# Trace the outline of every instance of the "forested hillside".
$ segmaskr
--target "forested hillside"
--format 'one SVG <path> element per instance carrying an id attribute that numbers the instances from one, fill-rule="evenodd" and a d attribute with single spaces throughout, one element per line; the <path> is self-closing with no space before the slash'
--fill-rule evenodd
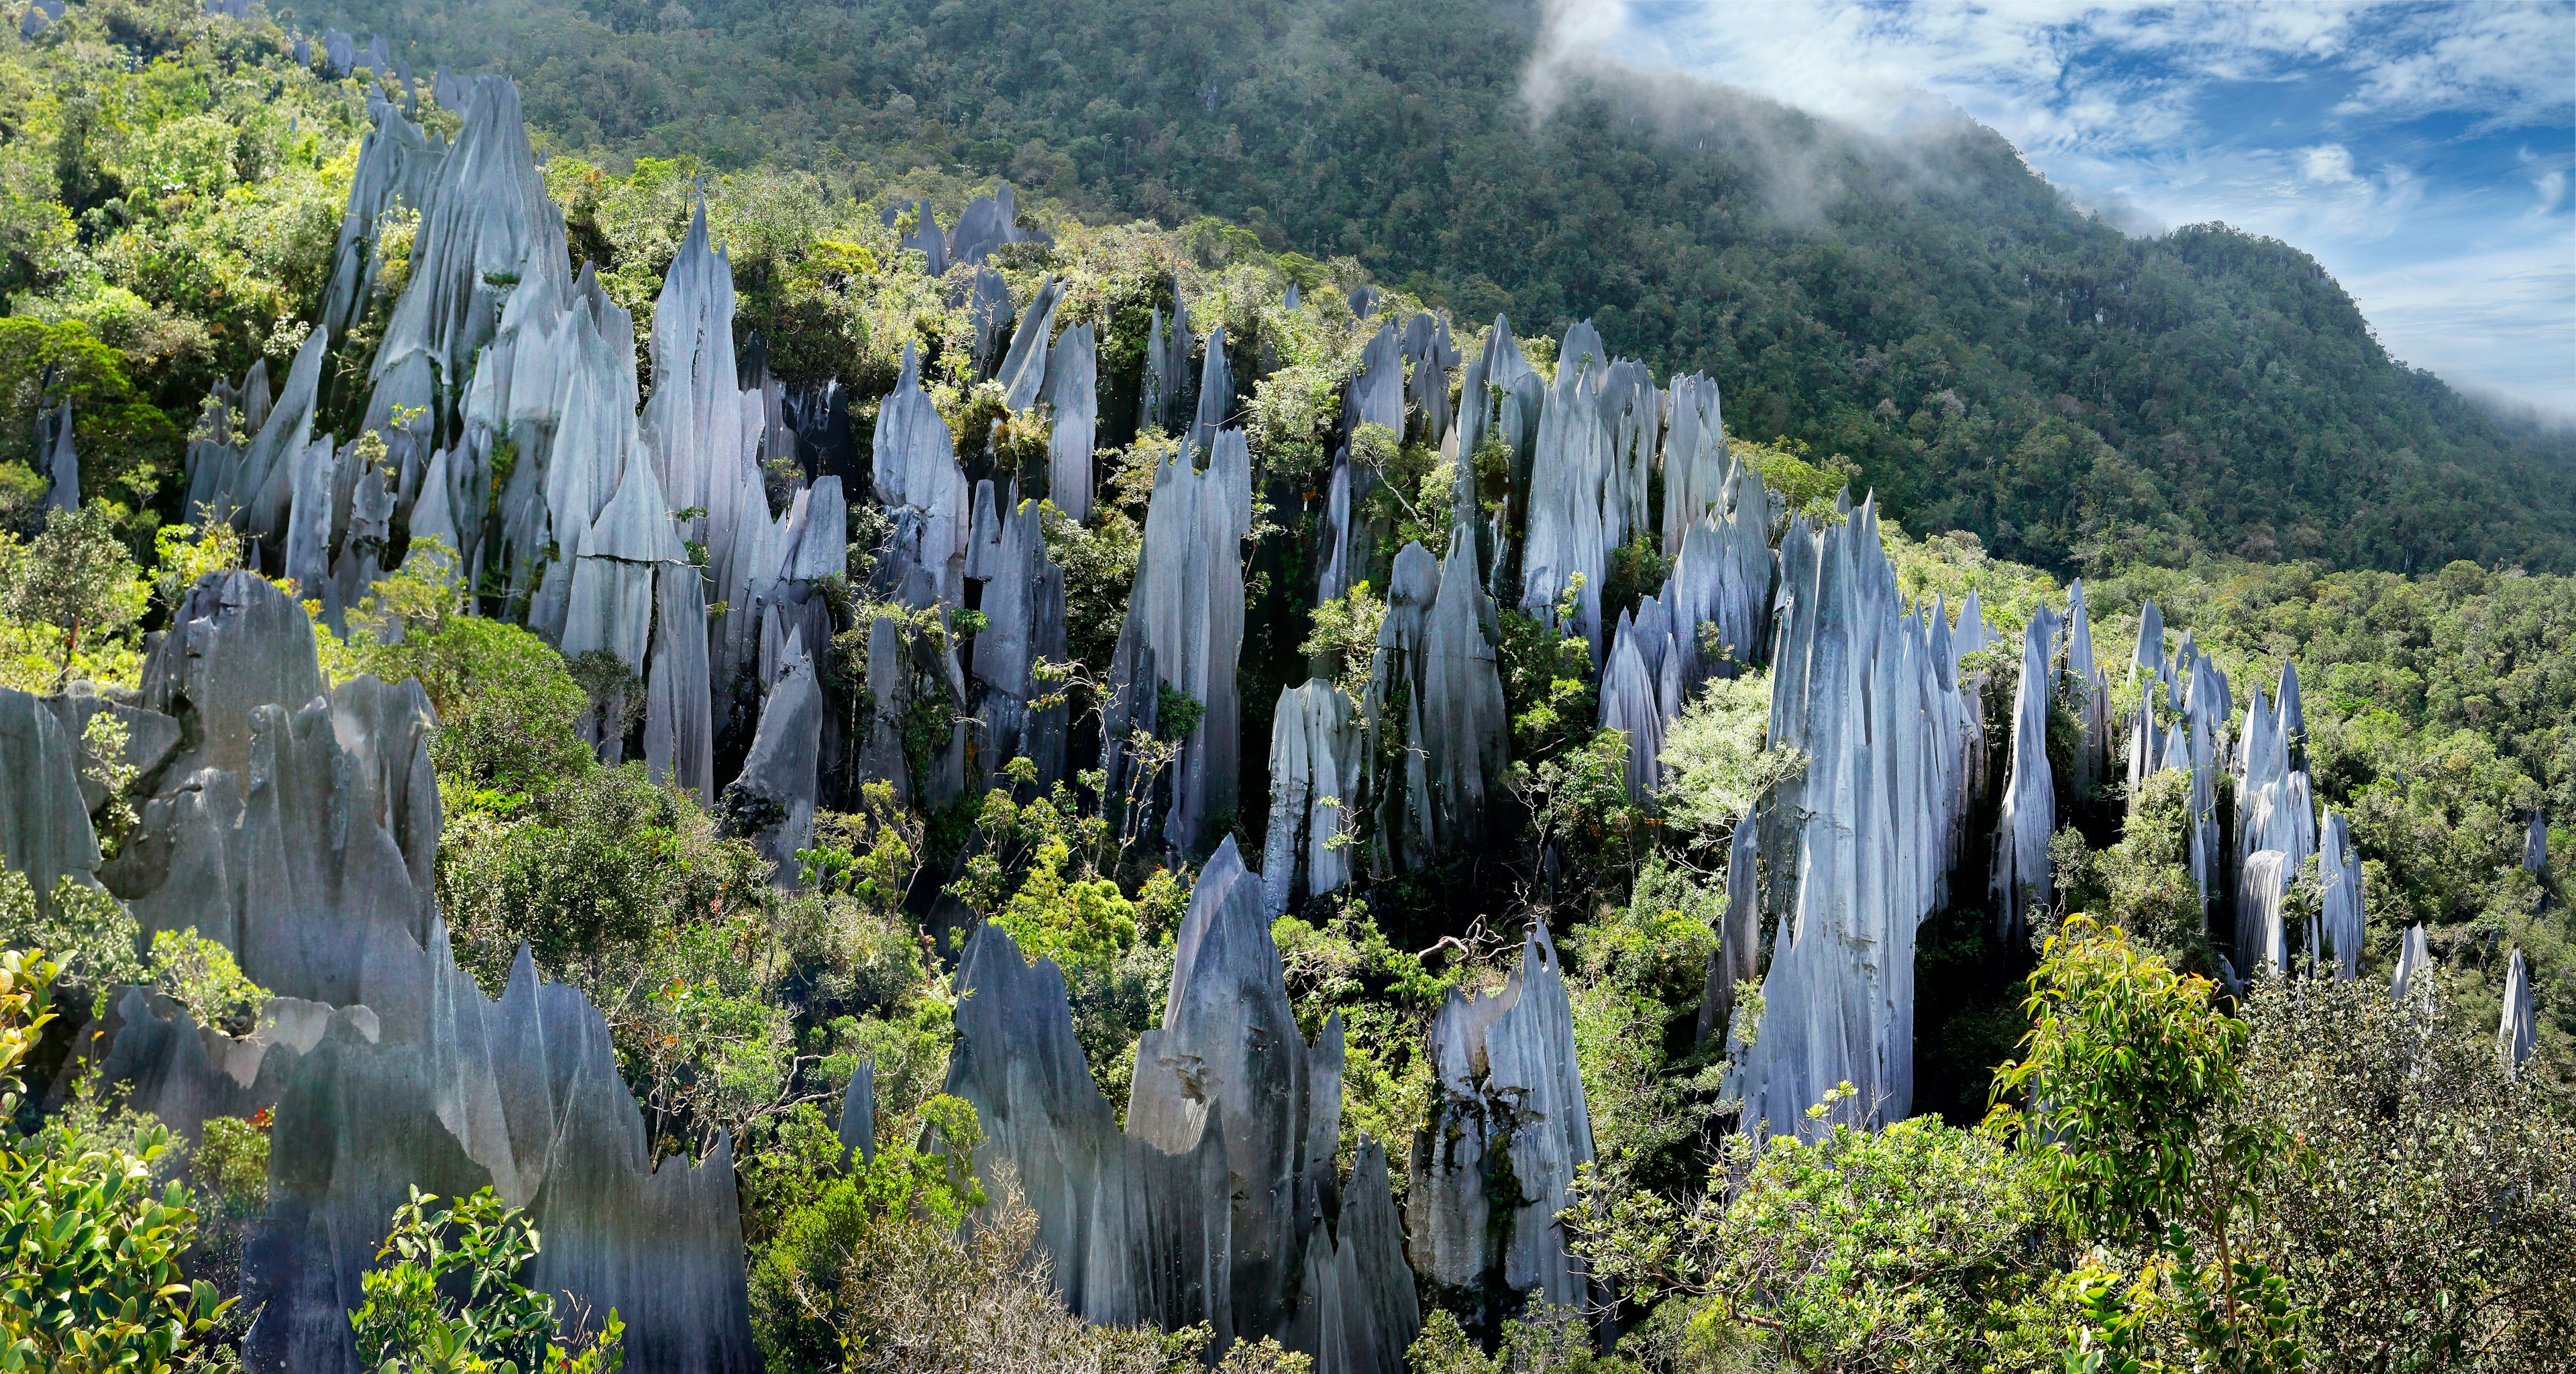
<path id="1" fill-rule="evenodd" d="M 1589 317 L 1612 347 L 1669 371 L 1705 370 L 1720 382 L 1739 433 L 1794 437 L 1854 461 L 1858 477 L 1914 528 L 1971 529 L 1998 553 L 2062 570 L 2140 556 L 2177 563 L 2200 551 L 2421 572 L 2458 558 L 2560 571 L 2576 567 L 2576 441 L 2503 427 L 2440 382 L 2388 358 L 2349 297 L 2296 247 L 2209 225 L 2134 240 L 2073 210 L 1994 133 L 1974 125 L 1887 144 L 1741 94 L 1680 79 L 1574 73 L 1553 110 L 1534 112 L 1521 96 L 1539 6 L 1524 0 L 1159 0 L 1145 5 L 1004 0 L 699 0 L 689 3 L 463 0 L 431 6 L 326 0 L 297 10 L 309 21 L 394 36 L 398 59 L 512 73 L 557 146 L 600 160 L 685 156 L 721 171 L 766 164 L 812 170 L 863 194 L 914 164 L 1009 178 L 1089 214 L 1141 215 L 1171 226 L 1213 214 L 1305 256 L 1353 255 L 1379 277 L 1480 322 L 1501 311 L 1537 334 Z"/>
<path id="2" fill-rule="evenodd" d="M 905 6 L 394 12 L 387 57 L 320 22 L 178 0 L 40 0 L 0 38 L 0 1171 L 0 1351 L 33 1368 L 721 1372 L 1451 1373 L 2544 1369 L 2576 1340 L 2576 597 L 2556 460 L 2380 356 L 2348 301 L 2291 250 L 2212 229 L 2135 242 L 2071 214 L 1987 134 L 1902 151 L 1680 85 L 1664 106 L 1724 113 L 1701 138 L 1581 96 L 1536 127 L 1512 103 L 1530 19 L 1466 6 Z"/>

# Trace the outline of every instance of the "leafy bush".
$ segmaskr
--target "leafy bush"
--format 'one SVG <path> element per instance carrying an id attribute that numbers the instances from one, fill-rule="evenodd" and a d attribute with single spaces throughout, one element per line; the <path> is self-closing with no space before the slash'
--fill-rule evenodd
<path id="1" fill-rule="evenodd" d="M 149 958 L 152 987 L 182 1004 L 201 1022 L 235 1035 L 247 1034 L 271 994 L 242 973 L 230 949 L 189 929 L 184 931 L 157 931 L 152 937 Z"/>
<path id="2" fill-rule="evenodd" d="M 520 1276 L 540 1251 L 539 1233 L 522 1211 L 503 1205 L 489 1188 L 442 1206 L 416 1188 L 394 1214 L 392 1229 L 377 1251 L 378 1266 L 362 1275 L 363 1304 L 349 1314 L 361 1367 L 383 1374 L 612 1374 L 623 1366 L 623 1322 L 613 1308 L 594 1330 L 558 1317 L 554 1296 L 520 1283 Z"/>

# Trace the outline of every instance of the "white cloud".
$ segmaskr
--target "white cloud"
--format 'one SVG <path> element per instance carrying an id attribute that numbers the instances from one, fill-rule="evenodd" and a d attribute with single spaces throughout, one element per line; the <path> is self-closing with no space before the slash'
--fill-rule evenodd
<path id="1" fill-rule="evenodd" d="M 1945 104 L 1999 130 L 2074 201 L 2134 231 L 2216 219 L 2308 249 L 2351 290 L 2394 353 L 2464 382 L 2576 413 L 2576 164 L 2557 132 L 2576 122 L 2576 2 L 2389 6 L 2340 0 L 2142 4 L 2121 0 L 1972 0 L 1943 4 L 1888 0 L 1553 0 L 1550 37 L 1531 75 L 1535 95 L 1567 60 L 1598 53 L 1635 66 L 1689 71 L 1881 133 L 1899 133 Z M 2558 150 L 2476 163 L 2464 148 L 2521 129 L 2548 131 Z"/>

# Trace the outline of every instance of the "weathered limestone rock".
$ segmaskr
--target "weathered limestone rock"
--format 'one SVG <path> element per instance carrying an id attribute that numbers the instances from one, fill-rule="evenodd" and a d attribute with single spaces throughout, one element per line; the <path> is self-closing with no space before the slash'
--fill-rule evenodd
<path id="1" fill-rule="evenodd" d="M 1026 411 L 1039 401 L 1046 374 L 1055 312 L 1062 295 L 1062 287 L 1050 276 L 1042 284 L 1021 315 L 1009 349 L 994 375 L 1002 387 L 1004 402 L 1012 411 Z"/>
<path id="2" fill-rule="evenodd" d="M 2429 979 L 2433 967 L 2423 926 L 2419 923 L 2409 929 L 2403 940 L 2393 974 L 2391 996 L 2402 1003 L 2411 989 L 2417 987 L 2415 980 L 2420 977 Z M 2423 987 L 2431 987 L 2429 980 Z"/>
<path id="3" fill-rule="evenodd" d="M 1571 1012 L 1557 953 L 1543 926 L 1532 925 L 1518 967 L 1498 994 L 1481 998 L 1453 989 L 1432 1022 L 1426 1045 L 1441 1084 L 1427 1125 L 1415 1135 L 1407 1230 L 1412 1268 L 1450 1289 L 1476 1289 L 1498 1276 L 1501 1286 L 1560 1305 L 1584 1301 L 1589 1287 L 1581 1261 L 1567 1251 L 1559 1213 L 1576 1170 L 1594 1158 L 1588 1111 L 1576 1062 Z M 1488 1193 L 1488 1153 L 1508 1154 L 1510 1174 L 1519 1184 L 1519 1205 L 1502 1202 Z"/>
<path id="4" fill-rule="evenodd" d="M 1365 423 L 1376 424 L 1393 431 L 1400 441 L 1405 432 L 1406 394 L 1403 351 L 1395 325 L 1390 321 L 1383 325 L 1362 349 L 1360 366 L 1345 390 L 1343 422 L 1346 431 Z"/>
<path id="5" fill-rule="evenodd" d="M 78 773 L 79 742 L 39 697 L 0 688 L 0 861 L 26 877 L 41 907 L 50 911 L 52 892 L 67 877 L 94 888 L 101 857 Z"/>
<path id="6" fill-rule="evenodd" d="M 1212 839 L 1212 823 L 1237 805 L 1239 705 L 1235 683 L 1245 618 L 1239 544 L 1250 532 L 1250 462 L 1241 430 L 1218 432 L 1208 468 L 1196 469 L 1187 451 L 1157 468 L 1143 538 L 1143 546 L 1112 676 L 1104 739 L 1110 790 L 1117 794 L 1127 786 L 1133 764 L 1122 743 L 1167 685 L 1205 707 L 1199 725 L 1187 736 L 1171 772 L 1166 839 L 1184 852 L 1199 849 Z"/>
<path id="7" fill-rule="evenodd" d="M 373 391 L 364 427 L 383 432 L 407 472 L 421 459 L 412 434 L 391 423 L 394 406 L 426 406 L 431 417 L 444 415 L 475 372 L 476 355 L 495 337 L 507 298 L 522 281 L 567 274 L 569 257 L 560 213 L 548 198 L 528 141 L 515 84 L 500 76 L 467 78 L 460 107 L 464 123 L 424 195 L 405 288 L 398 298 L 371 367 Z"/>
<path id="8" fill-rule="evenodd" d="M 449 150 L 443 134 L 428 132 L 405 117 L 401 109 L 370 90 L 367 109 L 373 126 L 363 139 L 332 258 L 333 268 L 320 325 L 342 338 L 359 322 L 375 289 L 379 267 L 375 252 L 381 218 L 396 207 L 422 212 Z"/>
<path id="9" fill-rule="evenodd" d="M 1098 430 L 1098 366 L 1095 333 L 1093 325 L 1084 322 L 1067 328 L 1048 357 L 1044 399 L 1054 414 L 1049 446 L 1048 499 L 1077 523 L 1089 519 L 1094 484 L 1092 456 Z"/>
<path id="10" fill-rule="evenodd" d="M 209 506 L 273 549 L 283 547 L 294 463 L 313 442 L 311 431 L 318 385 L 329 338 L 317 327 L 300 346 L 285 383 L 260 420 L 251 420 L 245 404 L 245 422 L 257 428 L 245 446 L 219 442 L 192 443 L 189 450 L 189 511 Z M 265 370 L 256 367 L 245 380 L 245 392 L 256 386 L 265 402 Z M 215 399 L 224 400 L 220 386 Z"/>
<path id="11" fill-rule="evenodd" d="M 861 704 L 865 717 L 856 780 L 890 783 L 898 800 L 910 805 L 917 797 L 927 810 L 948 804 L 964 791 L 967 740 L 973 720 L 964 710 L 966 686 L 942 612 L 940 635 L 917 635 L 893 617 L 880 616 L 870 624 L 866 696 Z M 904 742 L 906 724 L 917 702 L 928 701 L 934 693 L 945 694 L 954 723 L 946 746 L 917 761 L 908 756 Z"/>
<path id="12" fill-rule="evenodd" d="M 2308 933 L 2308 948 L 2344 982 L 2358 977 L 2361 949 L 2367 937 L 2359 856 L 2350 841 L 2344 815 L 2330 811 L 2325 814 L 2319 850 L 2321 875 L 2325 886 L 2319 914 Z"/>
<path id="13" fill-rule="evenodd" d="M 1022 227 L 1017 223 L 1014 189 L 1003 181 L 992 194 L 971 201 L 948 237 L 948 264 L 979 263 L 1004 246 L 1023 242 L 1050 242 L 1046 235 Z"/>
<path id="14" fill-rule="evenodd" d="M 1641 802 L 1650 797 L 1662 781 L 1659 763 L 1666 723 L 1665 710 L 1658 696 L 1656 680 L 1638 649 L 1639 636 L 1627 613 L 1622 614 L 1600 688 L 1599 722 L 1602 728 L 1624 732 L 1628 744 L 1624 779 L 1630 799 Z"/>
<path id="15" fill-rule="evenodd" d="M 2239 879 L 2235 927 L 2235 962 L 2250 980 L 2259 970 L 2279 976 L 2288 968 L 2288 949 L 2283 923 L 2283 906 L 2288 882 L 2295 876 L 2281 851 L 2264 849 L 2247 856 Z"/>
<path id="16" fill-rule="evenodd" d="M 2536 1050 L 2537 1038 L 2535 1011 L 2529 974 L 2523 952 L 2516 947 L 2510 954 L 2497 1039 L 2497 1050 L 2500 1062 L 2508 1075 L 2515 1075 Z"/>
<path id="17" fill-rule="evenodd" d="M 2053 643 L 2059 628 L 2056 613 L 2041 606 L 2026 627 L 2019 682 L 2015 694 L 2012 754 L 1997 832 L 1990 890 L 1997 912 L 1997 938 L 2010 942 L 2024 931 L 2026 907 L 2047 902 L 2054 892 L 2048 845 L 2056 830 L 2056 788 L 2046 748 Z"/>
<path id="18" fill-rule="evenodd" d="M 1461 469 L 1452 522 L 1479 531 L 1480 551 L 1489 585 L 1500 573 L 1502 531 L 1513 526 L 1503 518 L 1516 513 L 1525 520 L 1530 471 L 1538 423 L 1546 388 L 1520 350 L 1506 318 L 1498 314 L 1478 358 L 1469 363 L 1464 374 L 1457 423 L 1457 460 Z M 1507 509 L 1490 524 L 1477 495 L 1474 472 L 1476 451 L 1490 439 L 1499 440 L 1507 451 Z"/>
<path id="19" fill-rule="evenodd" d="M 38 451 L 43 460 L 48 479 L 46 506 L 48 510 L 77 510 L 81 505 L 79 463 L 74 444 L 74 427 L 71 401 L 65 401 L 56 416 L 49 421 L 40 414 Z"/>
<path id="20" fill-rule="evenodd" d="M 1600 398 L 1602 428 L 1610 436 L 1603 502 L 1604 544 L 1611 549 L 1624 545 L 1632 535 L 1650 530 L 1650 482 L 1660 436 L 1660 395 L 1643 363 L 1622 359 L 1613 362 L 1606 373 Z"/>
<path id="21" fill-rule="evenodd" d="M 1753 981 L 1758 974 L 1761 934 L 1759 894 L 1756 889 L 1757 825 L 1750 814 L 1739 821 L 1730 845 L 1726 881 L 1727 906 L 1718 948 L 1710 957 L 1696 1029 L 1696 1040 L 1702 1044 L 1731 1031 L 1737 984 Z"/>
<path id="22" fill-rule="evenodd" d="M 872 1163 L 876 1155 L 875 1130 L 875 1097 L 872 1059 L 861 1059 L 845 1088 L 842 1110 L 836 1125 L 836 1136 L 842 1146 L 844 1163 L 852 1151 L 858 1153 L 863 1160 Z"/>
<path id="23" fill-rule="evenodd" d="M 1378 820 L 1377 862 L 1383 872 L 1419 869 L 1446 855 L 1474 852 L 1487 838 L 1489 796 L 1500 788 L 1508 768 L 1506 723 L 1496 649 L 1494 609 L 1475 577 L 1468 541 L 1454 534 L 1447 565 L 1436 565 L 1419 543 L 1408 544 L 1395 561 L 1365 709 L 1369 767 L 1391 756 L 1403 759 L 1394 776 L 1372 776 L 1367 789 Z"/>
<path id="24" fill-rule="evenodd" d="M 1455 421 L 1449 394 L 1448 372 L 1460 363 L 1462 355 L 1451 338 L 1446 318 L 1425 312 L 1416 314 L 1407 324 L 1401 350 L 1408 369 L 1404 397 L 1406 408 L 1415 419 L 1411 438 L 1436 449 L 1445 443 Z"/>
<path id="25" fill-rule="evenodd" d="M 1226 1132 L 1207 1128 L 1177 1154 L 1120 1131 L 1077 1043 L 1061 975 L 1051 959 L 1029 965 L 999 925 L 977 927 L 957 968 L 956 1034 L 945 1089 L 974 1105 L 985 1135 L 973 1162 L 980 1176 L 992 1180 L 998 1164 L 1011 1164 L 1024 1201 L 1038 1216 L 1038 1242 L 1071 1310 L 1097 1323 L 1151 1322 L 1168 1330 L 1205 1320 L 1221 1346 L 1234 1338 Z"/>
<path id="26" fill-rule="evenodd" d="M 1270 916 L 1284 914 L 1301 900 L 1338 891 L 1351 877 L 1347 845 L 1333 842 L 1353 830 L 1352 817 L 1361 803 L 1361 731 L 1356 709 L 1345 693 L 1324 678 L 1316 678 L 1298 687 L 1283 689 L 1275 711 L 1270 765 L 1271 787 L 1270 820 L 1263 850 L 1265 907 Z"/>
<path id="27" fill-rule="evenodd" d="M 1809 760 L 1802 777 L 1783 785 L 1763 813 L 1769 866 L 1784 888 L 1779 933 L 1763 984 L 1765 1012 L 1754 1044 L 1742 1054 L 1729 1086 L 1743 1099 L 1746 1130 L 1815 1133 L 1835 1123 L 1808 1119 L 1807 1110 L 1840 1082 L 1858 1089 L 1838 1120 L 1894 1120 L 1910 1113 L 1913 1083 L 1915 937 L 1920 921 L 1939 899 L 1966 746 L 1956 732 L 1960 702 L 1932 660 L 1930 628 L 1902 609 L 1893 571 L 1880 544 L 1874 503 L 1865 503 L 1843 523 L 1815 531 L 1794 517 L 1782 545 L 1781 625 L 1774 657 L 1770 745 L 1804 751 Z"/>
<path id="28" fill-rule="evenodd" d="M 2546 873 L 2548 832 L 2544 816 L 2539 810 L 2534 809 L 2525 837 L 2523 864 L 2525 871 L 2535 874 Z"/>
<path id="29" fill-rule="evenodd" d="M 687 566 L 687 556 L 670 519 L 670 508 L 649 462 L 630 462 L 614 496 L 580 534 L 569 552 L 572 571 L 565 619 L 559 642 L 567 659 L 596 649 L 610 652 L 639 674 L 643 671 L 654 618 L 654 599 L 660 568 Z"/>
<path id="30" fill-rule="evenodd" d="M 644 726 L 645 756 L 649 774 L 657 781 L 667 780 L 695 795 L 702 805 L 713 801 L 713 729 L 703 573 L 694 566 L 665 563 L 655 570 L 654 633 Z"/>
<path id="31" fill-rule="evenodd" d="M 1232 1328 L 1240 1339 L 1289 1335 L 1306 1266 L 1305 1250 L 1333 1185 L 1341 1105 L 1342 1035 L 1338 1015 L 1326 1022 L 1313 1046 L 1306 1043 L 1289 1002 L 1260 887 L 1228 838 L 1201 870 L 1177 938 L 1175 967 L 1160 1026 L 1140 1036 L 1126 1125 L 1128 1134 L 1173 1154 L 1190 1150 L 1207 1134 L 1221 1135 L 1231 1184 L 1230 1261 Z"/>
<path id="32" fill-rule="evenodd" d="M 380 1035 L 344 1012 L 296 1062 L 276 1109 L 270 1210 L 244 1255 L 245 1290 L 259 1313 L 245 1343 L 245 1364 L 256 1370 L 357 1371 L 347 1318 L 393 1210 L 413 1186 L 447 1197 L 490 1185 L 508 1202 L 529 1207 L 547 1242 L 528 1280 L 599 1313 L 615 1307 L 626 1322 L 626 1368 L 644 1371 L 749 1371 L 754 1367 L 732 1164 L 724 1143 L 695 1165 L 677 1159 L 653 1168 L 637 1106 L 623 1083 L 604 1019 L 574 988 L 540 982 L 524 948 L 502 998 L 491 1002 L 454 964 L 441 926 L 424 948 L 407 940 L 381 957 Z"/>
<path id="33" fill-rule="evenodd" d="M 739 778 L 727 788 L 727 811 L 754 816 L 759 823 L 751 834 L 756 848 L 775 865 L 774 883 L 794 887 L 798 881 L 797 851 L 812 848 L 823 705 L 814 665 L 798 633 L 790 633 L 776 684 L 763 704 L 758 726 Z"/>
<path id="34" fill-rule="evenodd" d="M 918 609 L 942 602 L 962 606 L 967 538 L 970 532 L 969 490 L 948 429 L 919 383 L 918 364 L 912 347 L 907 345 L 899 384 L 882 404 L 874 438 L 873 475 L 877 497 L 895 524 L 895 534 L 877 572 L 881 590 Z"/>
<path id="35" fill-rule="evenodd" d="M 1027 756 L 1036 767 L 1041 790 L 1066 777 L 1068 709 L 1063 702 L 1036 708 L 1031 704 L 1059 692 L 1058 685 L 1035 676 L 1039 662 L 1066 662 L 1064 570 L 1051 561 L 1045 545 L 1038 502 L 1016 501 L 1010 515 L 995 518 L 999 538 L 980 606 L 990 625 L 975 637 L 972 672 L 983 691 L 982 721 L 988 773 L 1015 757 Z"/>
<path id="36" fill-rule="evenodd" d="M 1149 330 L 1139 405 L 1139 431 L 1172 432 L 1184 423 L 1186 393 L 1189 385 L 1188 361 L 1195 344 L 1184 299 L 1176 277 L 1172 287 L 1174 306 L 1167 322 L 1159 307 L 1155 308 Z"/>
<path id="37" fill-rule="evenodd" d="M 1403 1228 L 1392 1200 L 1385 1149 L 1362 1131 L 1352 1174 L 1330 1233 L 1319 1227 L 1306 1248 L 1306 1270 L 1296 1319 L 1287 1346 L 1313 1356 L 1317 1374 L 1401 1374 L 1406 1354 L 1422 1326 L 1412 1270 L 1405 1260 Z"/>
<path id="38" fill-rule="evenodd" d="M 1561 348 L 1555 381 L 1547 392 L 1537 429 L 1529 498 L 1526 548 L 1523 552 L 1520 609 L 1554 625 L 1557 602 L 1579 574 L 1582 580 L 1570 628 L 1584 635 L 1597 662 L 1603 653 L 1600 596 L 1606 573 L 1608 548 L 1606 506 L 1615 494 L 1610 475 L 1612 436 L 1602 422 L 1601 394 L 1607 367 L 1596 333 L 1586 323 L 1570 327 Z"/>
<path id="39" fill-rule="evenodd" d="M 1658 599 L 1672 619 L 1671 631 L 1679 656 L 1682 695 L 1687 700 L 1711 677 L 1732 677 L 1747 667 L 1769 661 L 1772 601 L 1778 561 L 1769 544 L 1769 531 L 1784 503 L 1749 466 L 1733 464 L 1718 489 L 1718 505 L 1695 519 L 1683 533 L 1672 571 Z M 1714 626 L 1714 653 L 1703 627 Z"/>
<path id="40" fill-rule="evenodd" d="M 2102 784 L 2107 774 L 2110 736 L 2108 684 L 2095 659 L 2082 581 L 2079 577 L 2069 588 L 2066 633 L 2066 664 L 2068 673 L 2081 683 L 2083 696 L 2077 707 L 2083 729 L 2072 774 L 2064 783 L 2072 796 L 2082 797 Z"/>
<path id="41" fill-rule="evenodd" d="M 1212 329 L 1206 341 L 1197 397 L 1196 413 L 1190 429 L 1189 448 L 1195 456 L 1211 453 L 1221 431 L 1233 420 L 1236 411 L 1233 374 L 1225 353 L 1225 329 L 1221 322 Z"/>
<path id="42" fill-rule="evenodd" d="M 126 1107 L 149 1114 L 189 1141 L 201 1140 L 204 1121 L 217 1117 L 246 1118 L 279 1102 L 299 1060 L 339 1019 L 358 1037 L 372 1041 L 378 1032 L 375 1014 L 363 1005 L 340 1008 L 289 998 L 272 998 L 261 1011 L 255 1031 L 238 1039 L 196 1022 L 186 1007 L 150 989 L 131 985 L 118 994 L 106 1022 L 96 1028 L 107 1049 L 97 1065 L 101 1082 L 121 1090 Z"/>
<path id="43" fill-rule="evenodd" d="M 893 228 L 906 213 L 914 217 L 914 229 L 899 242 L 899 249 L 923 254 L 925 274 L 935 277 L 944 275 L 949 264 L 946 241 L 933 212 L 925 201 L 916 200 L 908 203 L 898 202 L 886 206 L 881 213 L 881 223 Z"/>
<path id="44" fill-rule="evenodd" d="M 1679 558 L 1688 529 L 1705 514 L 1724 509 L 1731 464 L 1722 425 L 1719 390 L 1715 382 L 1703 374 L 1695 373 L 1672 379 L 1670 387 L 1671 423 L 1663 445 L 1664 494 L 1663 551 L 1668 558 Z"/>

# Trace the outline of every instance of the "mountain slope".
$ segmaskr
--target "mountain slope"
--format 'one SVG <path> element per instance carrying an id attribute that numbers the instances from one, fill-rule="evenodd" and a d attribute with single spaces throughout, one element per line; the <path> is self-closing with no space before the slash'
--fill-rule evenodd
<path id="1" fill-rule="evenodd" d="M 523 80 L 532 119 L 572 149 L 623 156 L 691 154 L 718 168 L 769 160 L 808 167 L 858 193 L 919 163 L 1008 176 L 1091 213 L 1223 217 L 1312 256 L 1343 254 L 1474 319 L 1506 310 L 1527 334 L 1589 316 L 1615 349 L 1718 378 L 1736 431 L 1842 453 L 1914 528 L 1974 530 L 2001 553 L 2066 569 L 2114 552 L 2179 562 L 2202 550 L 2413 571 L 2457 559 L 2576 568 L 2576 444 L 2508 430 L 2433 378 L 2389 359 L 2348 295 L 2295 248 L 2210 225 L 2134 240 L 2073 210 L 1992 131 L 1968 124 L 1902 145 L 1879 142 L 1742 94 L 1685 79 L 1574 72 L 1545 118 L 1534 117 L 1521 86 L 1536 21 L 1531 5 L 1473 0 L 1291 4 L 1266 0 L 1034 3 L 1023 0 L 722 0 L 568 8 L 551 0 L 468 0 L 431 14 L 378 0 L 333 0 L 304 19 L 394 33 L 407 60 L 506 70 Z"/>
<path id="2" fill-rule="evenodd" d="M 1591 316 L 1611 345 L 1665 369 L 1709 369 L 1739 434 L 1792 437 L 1847 456 L 1913 528 L 1968 528 L 2013 557 L 2073 568 L 2115 551 L 2177 562 L 2203 551 L 2418 571 L 2458 559 L 2576 568 L 2576 459 L 2567 440 L 2514 433 L 2381 349 L 2349 296 L 2298 249 L 2212 226 L 2134 241 L 2074 210 L 1991 130 L 1971 125 L 1892 145 L 1700 81 L 1576 72 L 1544 120 L 1521 97 L 1536 11 L 1508 0 L 1353 0 L 1309 6 L 1266 0 L 1032 3 L 1027 0 L 724 0 L 596 5 L 582 18 L 550 0 L 465 0 L 436 7 L 334 0 L 306 19 L 389 31 L 410 60 L 497 67 L 526 81 L 531 119 L 581 151 L 801 164 L 867 187 L 917 161 L 1007 176 L 1090 211 L 1181 220 L 1214 213 L 1308 255 L 1346 255 L 1473 318 L 1506 311 L 1529 334 Z"/>

